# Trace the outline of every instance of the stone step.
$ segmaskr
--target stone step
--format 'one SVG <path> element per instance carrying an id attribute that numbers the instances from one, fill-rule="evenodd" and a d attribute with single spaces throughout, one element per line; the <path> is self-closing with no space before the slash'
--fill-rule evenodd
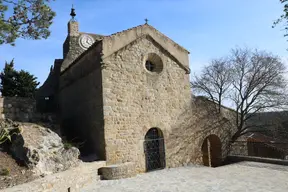
<path id="1" fill-rule="evenodd" d="M 127 178 L 135 176 L 136 174 L 135 164 L 132 162 L 128 162 L 124 163 L 111 165 L 108 165 L 104 167 L 102 167 L 98 170 L 98 174 L 101 175 L 101 180 L 111 180 Z"/>

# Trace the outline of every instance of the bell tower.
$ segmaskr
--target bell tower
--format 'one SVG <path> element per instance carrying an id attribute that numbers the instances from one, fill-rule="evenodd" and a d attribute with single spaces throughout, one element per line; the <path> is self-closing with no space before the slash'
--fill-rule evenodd
<path id="1" fill-rule="evenodd" d="M 78 36 L 79 34 L 79 23 L 75 20 L 76 12 L 75 14 L 75 9 L 73 8 L 73 4 L 72 6 L 70 16 L 72 17 L 68 23 L 68 35 L 71 36 Z"/>
<path id="2" fill-rule="evenodd" d="M 79 23 L 75 20 L 75 16 L 76 16 L 75 10 L 72 4 L 71 12 L 70 14 L 71 18 L 67 24 L 68 32 L 66 39 L 63 45 L 63 58 L 65 59 L 68 55 L 69 51 L 70 52 L 73 54 L 70 56 L 73 56 L 75 51 L 73 51 L 77 46 L 78 45 L 77 40 L 80 34 L 79 31 Z"/>

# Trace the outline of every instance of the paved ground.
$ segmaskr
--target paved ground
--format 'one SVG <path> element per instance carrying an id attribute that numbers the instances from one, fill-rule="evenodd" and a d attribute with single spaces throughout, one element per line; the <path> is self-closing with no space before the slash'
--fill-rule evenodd
<path id="1" fill-rule="evenodd" d="M 288 166 L 273 165 L 260 163 L 248 162 L 239 163 L 216 168 L 198 167 L 193 166 L 162 170 L 139 175 L 136 177 L 128 179 L 109 181 L 101 181 L 90 185 L 82 189 L 81 192 L 151 192 L 237 192 L 288 192 Z"/>

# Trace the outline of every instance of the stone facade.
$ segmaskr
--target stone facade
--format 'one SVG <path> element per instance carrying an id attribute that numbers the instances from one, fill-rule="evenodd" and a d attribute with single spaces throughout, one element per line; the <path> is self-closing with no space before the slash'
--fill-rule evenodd
<path id="1" fill-rule="evenodd" d="M 62 73 L 60 81 L 59 103 L 63 130 L 70 140 L 80 139 L 80 143 L 85 141 L 84 147 L 85 149 L 84 154 L 87 151 L 96 153 L 100 159 L 105 160 L 105 150 L 103 116 L 102 84 L 101 69 L 99 64 L 101 57 L 97 50 L 101 48 L 101 43 L 99 46 L 89 52 L 85 57 L 81 57 L 72 67 Z"/>
<path id="2" fill-rule="evenodd" d="M 221 115 L 214 112 L 214 104 L 206 99 L 192 97 L 190 88 L 189 75 L 190 71 L 189 66 L 188 51 L 164 35 L 148 24 L 142 25 L 117 33 L 107 36 L 96 35 L 78 32 L 78 22 L 68 22 L 68 35 L 64 45 L 64 57 L 60 67 L 54 66 L 54 72 L 51 76 L 55 78 L 57 83 L 52 83 L 48 78 L 38 93 L 43 97 L 47 93 L 52 93 L 57 102 L 57 112 L 61 118 L 62 131 L 72 140 L 77 139 L 85 143 L 81 154 L 95 153 L 102 160 L 106 160 L 108 166 L 116 164 L 120 165 L 130 162 L 135 166 L 136 172 L 145 172 L 147 167 L 147 154 L 145 154 L 145 137 L 150 128 L 157 128 L 161 133 L 164 140 L 163 150 L 165 157 L 165 167 L 175 167 L 195 163 L 202 164 L 203 152 L 201 148 L 206 138 L 210 135 L 214 135 L 220 139 L 222 152 L 221 159 L 226 156 L 230 138 L 233 131 L 228 119 L 236 113 L 223 107 Z M 46 84 L 58 84 L 57 88 L 48 91 Z M 147 61 L 152 62 L 154 71 L 147 68 Z M 95 42 L 86 50 L 85 46 L 89 46 L 89 42 Z M 83 34 L 90 35 L 83 38 Z M 81 43 L 81 38 L 86 40 Z"/>
<path id="3" fill-rule="evenodd" d="M 148 36 L 144 36 L 130 44 L 125 48 L 104 59 L 103 61 L 107 67 L 102 70 L 103 80 L 103 96 L 105 129 L 106 151 L 106 157 L 108 162 L 113 163 L 127 162 L 128 161 L 136 162 L 138 171 L 145 171 L 145 160 L 143 143 L 146 132 L 153 127 L 159 128 L 163 132 L 165 140 L 178 122 L 177 117 L 181 116 L 185 110 L 191 103 L 191 96 L 189 82 L 189 76 L 177 63 L 166 50 Z M 160 74 L 153 74 L 145 69 L 145 58 L 148 53 L 154 53 L 160 57 L 164 65 L 163 70 Z M 167 158 L 167 167 L 172 163 Z M 166 149 L 166 154 L 170 153 L 170 149 Z"/>
<path id="4" fill-rule="evenodd" d="M 81 54 L 85 52 L 86 49 L 83 49 L 80 44 L 80 40 L 83 36 L 87 37 L 88 36 L 92 38 L 92 42 L 98 41 L 102 39 L 102 35 L 85 33 L 79 31 L 79 26 L 78 22 L 72 20 L 68 22 L 68 34 L 63 44 L 63 59 L 55 59 L 54 64 L 51 68 L 48 77 L 44 83 L 39 89 L 36 96 L 37 102 L 37 110 L 43 112 L 51 112 L 58 113 L 60 109 L 59 102 L 59 88 L 61 72 L 62 74 Z M 89 41 L 88 46 L 90 42 Z"/>

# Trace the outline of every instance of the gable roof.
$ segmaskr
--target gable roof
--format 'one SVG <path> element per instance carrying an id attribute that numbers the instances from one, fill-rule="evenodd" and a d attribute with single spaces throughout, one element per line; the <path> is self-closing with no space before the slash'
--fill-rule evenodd
<path id="1" fill-rule="evenodd" d="M 261 143 L 267 147 L 269 147 L 275 149 L 279 151 L 285 152 L 286 154 L 288 153 L 287 148 L 288 150 L 288 141 L 283 139 L 276 138 L 270 137 L 266 135 L 259 133 L 252 133 L 247 136 L 247 142 L 257 143 Z"/>
<path id="2" fill-rule="evenodd" d="M 175 58 L 186 68 L 189 68 L 189 58 L 188 56 L 189 52 L 185 49 L 157 30 L 153 27 L 147 24 L 143 24 L 145 25 L 141 25 L 134 27 L 130 28 L 126 30 L 103 37 L 102 42 L 103 40 L 103 43 L 102 52 L 104 56 L 111 55 L 122 48 L 133 42 L 137 39 L 144 35 L 150 35 L 152 39 L 160 45 Z"/>
<path id="3" fill-rule="evenodd" d="M 122 30 L 122 31 L 111 34 L 112 35 L 104 36 L 105 37 L 112 37 L 119 34 L 127 32 L 132 30 L 141 28 L 147 26 L 152 29 L 159 33 L 160 33 L 157 29 L 152 26 L 148 24 L 142 24 L 144 25 L 140 25 L 126 29 L 127 30 Z M 188 50 L 181 46 L 177 43 L 171 39 L 167 36 L 162 33 L 161 33 L 165 39 L 166 38 L 169 42 L 170 40 L 174 45 L 178 47 L 184 51 L 185 51 L 189 54 L 191 53 Z"/>
<path id="4" fill-rule="evenodd" d="M 274 138 L 270 136 L 267 136 L 267 135 L 256 132 L 252 132 L 247 134 L 247 140 L 257 142 L 275 143 L 284 143 L 288 144 L 288 140 L 283 139 L 279 138 Z"/>
<path id="5" fill-rule="evenodd" d="M 82 53 L 74 60 L 70 63 L 68 67 L 63 70 L 60 75 L 64 74 L 68 70 L 72 67 L 85 55 L 94 48 L 100 43 L 102 43 L 102 54 L 106 57 L 116 52 L 130 44 L 136 40 L 145 36 L 149 36 L 155 42 L 167 51 L 172 57 L 180 66 L 182 68 L 186 71 L 186 74 L 190 74 L 190 71 L 188 57 L 189 52 L 184 48 L 157 30 L 153 27 L 147 24 L 137 26 L 106 36 L 99 35 L 95 34 L 99 39 L 94 42 L 87 50 Z M 154 36 L 158 36 L 164 40 L 160 43 Z M 180 51 L 173 49 L 174 47 L 178 48 Z M 80 33 L 83 34 L 87 34 L 94 35 L 89 33 Z M 124 38 L 120 38 L 123 34 Z M 119 43 L 119 39 L 120 41 L 122 43 Z M 128 36 L 131 35 L 132 37 Z M 126 34 L 126 39 L 125 37 Z"/>
<path id="6" fill-rule="evenodd" d="M 100 40 L 104 37 L 106 37 L 104 35 L 96 34 L 93 33 L 79 32 L 80 35 L 85 34 L 89 35 L 93 37 L 95 41 L 99 41 Z"/>
<path id="7" fill-rule="evenodd" d="M 131 42 L 127 44 L 119 49 L 115 51 L 109 55 L 106 55 L 103 59 L 107 58 L 116 53 L 126 48 L 127 47 L 132 45 L 140 40 L 144 38 L 146 38 L 151 41 L 158 46 L 161 47 L 161 48 L 165 53 L 166 54 L 170 56 L 180 67 L 186 71 L 186 74 L 190 74 L 190 69 L 184 65 L 176 58 L 172 55 L 171 55 L 169 51 L 168 51 L 151 36 L 148 34 L 143 34 L 143 35 L 137 38 Z"/>

